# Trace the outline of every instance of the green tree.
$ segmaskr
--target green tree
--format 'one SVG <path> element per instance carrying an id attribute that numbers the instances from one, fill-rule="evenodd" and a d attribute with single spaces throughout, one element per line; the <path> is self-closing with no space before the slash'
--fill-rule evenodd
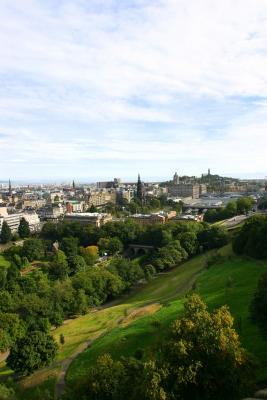
<path id="1" fill-rule="evenodd" d="M 7 350 L 14 344 L 16 340 L 22 337 L 25 333 L 25 327 L 22 321 L 17 314 L 11 313 L 4 313 L 0 312 L 0 352 L 3 352 Z"/>
<path id="2" fill-rule="evenodd" d="M 154 266 L 150 264 L 144 266 L 144 275 L 146 280 L 149 281 L 150 281 L 155 274 L 156 272 L 156 270 Z"/>
<path id="3" fill-rule="evenodd" d="M 229 237 L 227 232 L 223 227 L 219 226 L 212 226 L 205 229 L 202 231 L 197 235 L 199 243 L 199 245 L 203 247 L 204 250 L 207 250 L 215 248 L 219 248 L 223 246 L 228 243 Z"/>
<path id="4" fill-rule="evenodd" d="M 20 223 L 18 229 L 18 233 L 21 238 L 26 238 L 30 236 L 30 229 L 28 221 L 24 218 L 21 218 Z"/>
<path id="5" fill-rule="evenodd" d="M 32 239 L 28 239 L 24 241 L 22 249 L 22 255 L 28 259 L 31 262 L 35 260 L 41 260 L 44 256 L 44 245 L 42 240 L 40 239 L 34 238 Z"/>
<path id="6" fill-rule="evenodd" d="M 117 253 L 121 253 L 123 250 L 123 244 L 119 238 L 115 236 L 116 237 L 108 238 L 101 238 L 98 242 L 99 249 L 102 254 L 106 251 L 109 255 L 113 255 Z"/>
<path id="7" fill-rule="evenodd" d="M 27 336 L 23 337 L 23 338 L 16 341 L 15 345 L 11 347 L 9 355 L 7 359 L 7 364 L 9 368 L 10 368 L 20 375 L 29 375 L 39 368 L 47 366 L 51 364 L 55 357 L 57 352 L 58 347 L 54 340 L 52 336 L 46 333 L 39 331 L 34 331 L 32 332 L 28 332 Z"/>
<path id="8" fill-rule="evenodd" d="M 95 205 L 92 204 L 89 209 L 89 212 L 92 213 L 96 213 L 98 211 Z"/>
<path id="9" fill-rule="evenodd" d="M 174 322 L 172 327 L 171 338 L 164 348 L 163 354 L 164 364 L 167 374 L 165 385 L 166 391 L 171 394 L 172 398 L 193 400 L 198 399 L 236 399 L 246 395 L 253 387 L 253 380 L 254 376 L 252 363 L 245 350 L 241 347 L 238 336 L 233 327 L 233 319 L 226 305 L 209 314 L 206 306 L 197 295 L 193 295 L 186 300 L 184 314 L 182 318 Z"/>
<path id="10" fill-rule="evenodd" d="M 249 213 L 247 212 L 251 210 L 253 203 L 253 199 L 250 197 L 242 197 L 237 200 L 237 212 L 240 214 L 244 214 Z"/>
<path id="11" fill-rule="evenodd" d="M 87 267 L 87 265 L 85 259 L 80 255 L 75 255 L 77 256 L 72 256 L 68 258 L 68 262 L 70 270 L 70 274 L 73 275 L 77 272 L 80 271 L 84 271 Z"/>
<path id="12" fill-rule="evenodd" d="M 1 242 L 5 244 L 6 243 L 7 243 L 11 240 L 12 236 L 12 234 L 10 228 L 6 222 L 5 220 L 2 225 L 1 233 L 0 238 L 1 238 Z"/>
<path id="13" fill-rule="evenodd" d="M 267 257 L 267 243 L 266 239 L 267 233 L 267 220 L 266 216 L 255 215 L 251 218 L 245 222 L 245 223 L 234 239 L 233 244 L 233 250 L 238 254 L 244 254 L 258 259 L 262 259 Z"/>
<path id="14" fill-rule="evenodd" d="M 196 233 L 194 232 L 184 232 L 180 237 L 180 241 L 181 245 L 185 250 L 188 254 L 190 256 L 191 256 L 195 255 L 198 251 L 199 245 Z"/>
<path id="15" fill-rule="evenodd" d="M 57 279 L 63 279 L 67 277 L 70 271 L 66 255 L 65 254 L 62 250 L 58 250 L 53 257 L 53 258 L 49 266 L 49 271 L 52 276 Z"/>
<path id="16" fill-rule="evenodd" d="M 61 244 L 61 248 L 64 252 L 67 257 L 73 257 L 77 255 L 78 253 L 78 238 L 70 236 L 71 237 L 64 237 Z"/>
<path id="17" fill-rule="evenodd" d="M 12 388 L 10 388 L 3 384 L 0 384 L 0 400 L 16 400 L 17 398 L 15 394 L 15 390 Z"/>

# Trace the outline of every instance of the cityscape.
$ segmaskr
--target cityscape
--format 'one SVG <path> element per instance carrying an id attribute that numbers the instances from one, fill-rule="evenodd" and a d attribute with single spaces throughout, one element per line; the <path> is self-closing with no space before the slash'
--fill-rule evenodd
<path id="1" fill-rule="evenodd" d="M 0 0 L 0 400 L 267 400 L 267 29 L 267 0 Z"/>
<path id="2" fill-rule="evenodd" d="M 207 173 L 198 178 L 186 176 L 181 177 L 175 172 L 172 179 L 166 182 L 143 182 L 139 174 L 136 182 L 122 182 L 120 178 L 115 178 L 111 181 L 104 181 L 88 184 L 79 184 L 73 180 L 70 184 L 13 185 L 10 179 L 8 183 L 0 183 L 0 229 L 5 220 L 16 238 L 21 218 L 25 218 L 29 225 L 31 232 L 40 232 L 43 225 L 47 221 L 57 223 L 64 220 L 69 221 L 78 221 L 85 224 L 92 224 L 98 227 L 112 220 L 122 221 L 126 218 L 131 218 L 135 221 L 142 224 L 149 224 L 164 223 L 169 220 L 188 220 L 203 221 L 206 212 L 211 209 L 220 209 L 225 206 L 231 201 L 248 196 L 253 200 L 255 210 L 267 191 L 267 180 L 242 180 L 231 178 L 224 178 L 217 175 L 212 175 L 209 168 Z"/>

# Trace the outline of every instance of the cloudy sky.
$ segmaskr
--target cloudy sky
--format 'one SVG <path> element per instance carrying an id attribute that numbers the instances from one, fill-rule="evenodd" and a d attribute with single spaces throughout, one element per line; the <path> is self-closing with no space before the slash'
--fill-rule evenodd
<path id="1" fill-rule="evenodd" d="M 144 179 L 169 178 L 173 173 L 199 175 L 210 167 L 211 171 L 225 175 L 265 177 L 267 171 L 267 0 L 261 0 L 8 0 L 0 0 L 0 179 L 77 179 L 89 181 L 117 177 L 128 179 L 135 178 L 139 171 Z"/>

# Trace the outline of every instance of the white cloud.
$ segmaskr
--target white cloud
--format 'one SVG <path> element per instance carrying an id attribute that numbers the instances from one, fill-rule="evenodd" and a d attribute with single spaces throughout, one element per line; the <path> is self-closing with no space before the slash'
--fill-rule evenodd
<path id="1" fill-rule="evenodd" d="M 163 162 L 167 170 L 177 163 L 177 168 L 188 169 L 188 173 L 200 173 L 199 169 L 207 165 L 223 171 L 250 172 L 262 171 L 265 167 L 266 130 L 267 124 L 265 101 L 258 99 L 267 97 L 267 4 L 265 0 L 242 0 L 218 2 L 213 0 L 113 1 L 75 1 L 61 0 L 56 8 L 54 2 L 37 0 L 1 0 L 0 9 L 0 147 L 2 155 L 0 168 L 6 176 L 11 172 L 18 175 L 31 173 L 30 163 L 55 165 L 67 171 L 63 166 L 73 161 L 78 174 L 84 161 L 99 160 L 99 169 L 104 168 L 103 159 L 112 167 L 112 160 L 128 161 L 134 169 L 134 162 L 143 163 L 149 175 L 149 164 L 162 163 L 156 173 L 160 176 Z M 234 111 L 227 114 L 229 120 L 223 121 L 224 110 L 228 105 L 230 96 L 239 104 Z M 214 103 L 213 112 L 204 106 L 207 102 Z M 155 137 L 150 137 L 153 124 L 157 125 Z M 195 103 L 202 105 L 200 112 Z M 88 128 L 79 128 L 81 123 Z"/>

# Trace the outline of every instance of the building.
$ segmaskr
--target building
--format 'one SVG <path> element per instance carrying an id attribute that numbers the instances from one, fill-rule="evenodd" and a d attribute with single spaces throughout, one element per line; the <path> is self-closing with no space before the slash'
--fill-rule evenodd
<path id="1" fill-rule="evenodd" d="M 84 212 L 85 210 L 85 202 L 81 201 L 82 202 L 74 200 L 68 200 L 70 201 L 66 202 L 66 211 L 67 213 Z"/>
<path id="2" fill-rule="evenodd" d="M 4 217 L 1 214 L 0 217 L 0 226 L 2 230 L 2 225 L 4 221 L 6 222 L 10 229 L 12 233 L 14 233 L 18 231 L 18 226 L 19 228 L 20 221 L 23 215 L 18 213 L 14 214 L 8 214 L 8 215 Z"/>
<path id="3" fill-rule="evenodd" d="M 79 222 L 82 224 L 91 224 L 97 227 L 99 227 L 107 223 L 108 222 L 112 221 L 112 217 L 111 214 L 103 213 L 71 213 L 65 215 L 64 220 L 74 222 Z"/>
<path id="4" fill-rule="evenodd" d="M 176 217 L 176 211 L 165 212 L 161 211 L 161 212 L 149 214 L 135 214 L 130 217 L 131 218 L 136 222 L 142 224 L 149 225 L 158 223 L 159 224 L 164 224 L 175 217 Z"/>
<path id="5" fill-rule="evenodd" d="M 207 185 L 205 184 L 200 184 L 199 186 L 200 192 L 200 196 L 206 194 L 207 192 Z"/>
<path id="6" fill-rule="evenodd" d="M 59 205 L 48 205 L 44 207 L 37 210 L 37 213 L 40 219 L 43 220 L 48 221 L 52 221 L 57 222 L 64 214 L 64 209 L 62 205 L 58 204 Z"/>
<path id="7" fill-rule="evenodd" d="M 39 208 L 45 206 L 46 202 L 46 200 L 44 199 L 23 199 L 19 204 L 20 208 L 24 209 L 25 208 Z"/>
<path id="8" fill-rule="evenodd" d="M 29 224 L 30 231 L 33 233 L 35 232 L 39 232 L 41 228 L 41 222 L 39 217 L 37 213 L 35 212 L 26 212 L 28 213 L 24 213 L 24 215 L 23 215 L 25 219 Z"/>
<path id="9" fill-rule="evenodd" d="M 179 177 L 177 173 L 176 171 L 173 177 L 173 185 L 178 185 L 179 183 Z"/>
<path id="10" fill-rule="evenodd" d="M 200 194 L 200 185 L 198 184 L 187 184 L 179 183 L 179 184 L 171 186 L 168 188 L 168 192 L 171 197 L 179 197 L 183 198 L 186 197 L 199 198 Z"/>
<path id="11" fill-rule="evenodd" d="M 94 206 L 103 206 L 109 203 L 116 204 L 116 191 L 112 190 L 114 191 L 100 191 L 92 192 L 89 194 L 88 201 L 88 205 L 89 207 L 93 205 Z"/>
<path id="12" fill-rule="evenodd" d="M 116 199 L 119 203 L 123 201 L 124 200 L 130 203 L 131 201 L 134 197 L 134 190 L 132 189 L 124 189 L 120 188 L 118 189 L 117 190 L 117 199 Z"/>
<path id="13" fill-rule="evenodd" d="M 155 223 L 164 224 L 165 222 L 165 218 L 166 217 L 155 214 L 133 214 L 131 217 L 134 221 L 140 224 L 148 225 L 157 224 Z"/>
<path id="14" fill-rule="evenodd" d="M 12 233 L 16 233 L 18 230 L 20 223 L 20 221 L 23 217 L 29 223 L 29 227 L 31 231 L 31 232 L 35 232 L 39 231 L 41 226 L 40 224 L 40 220 L 38 216 L 35 212 L 29 213 L 21 213 L 23 212 L 17 213 L 9 214 L 6 207 L 1 207 L 0 210 L 0 230 L 1 232 L 3 222 L 5 221 L 9 227 Z"/>
<path id="15" fill-rule="evenodd" d="M 64 195 L 62 191 L 57 191 L 59 192 L 51 192 L 49 195 L 49 199 L 51 203 L 57 203 L 63 201 L 64 197 Z"/>
<path id="16" fill-rule="evenodd" d="M 121 179 L 119 178 L 114 178 L 114 180 L 112 181 L 107 181 L 97 182 L 97 188 L 100 189 L 107 189 L 116 188 L 120 186 L 121 184 Z"/>

